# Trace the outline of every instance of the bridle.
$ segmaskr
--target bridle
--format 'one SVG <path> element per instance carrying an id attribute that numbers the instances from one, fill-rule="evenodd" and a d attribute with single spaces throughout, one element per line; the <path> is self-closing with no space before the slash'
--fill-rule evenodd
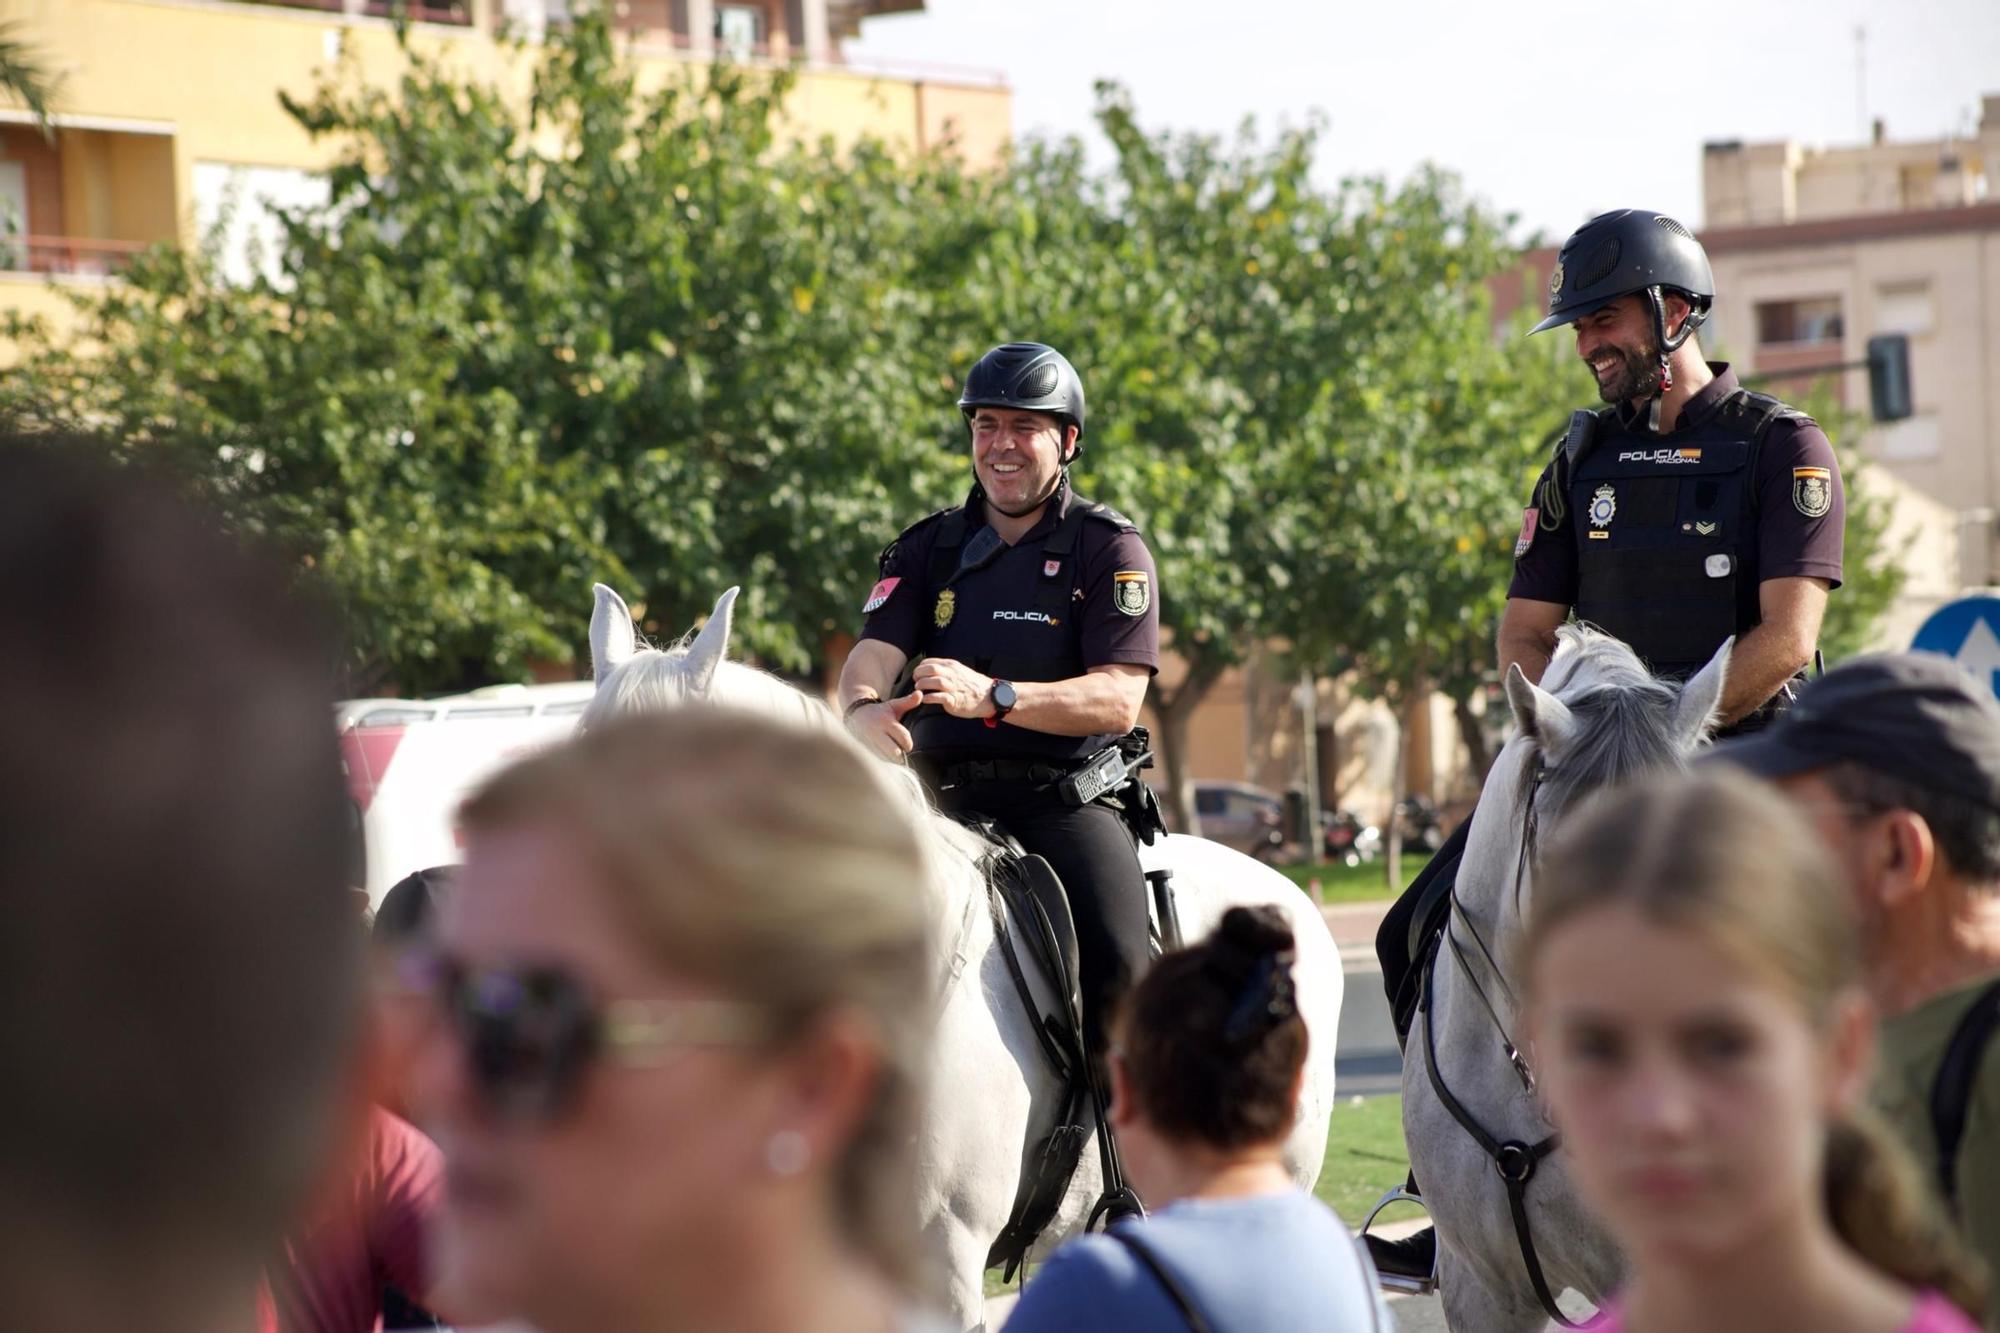
<path id="1" fill-rule="evenodd" d="M 1583 1327 L 1560 1311 L 1537 1256 L 1526 1206 L 1526 1189 L 1541 1162 L 1559 1147 L 1559 1136 L 1553 1131 L 1533 1144 L 1517 1140 L 1500 1140 L 1486 1130 L 1449 1090 L 1439 1069 L 1434 1032 L 1432 990 L 1438 954 L 1434 953 L 1425 970 L 1419 1006 L 1422 1016 L 1425 1060 L 1430 1084 L 1441 1105 L 1486 1154 L 1505 1184 L 1518 1245 L 1536 1297 L 1549 1318 L 1566 1329 Z M 1471 965 L 1459 937 L 1459 927 L 1471 937 L 1508 1006 L 1518 1011 L 1512 992 L 1493 953 L 1459 899 L 1454 882 L 1441 937 L 1488 1014 L 1515 1075 L 1529 1096 L 1536 1090 L 1533 1074 L 1499 1011 Z M 1538 844 L 1537 798 L 1545 779 L 1553 772 L 1535 752 L 1526 804 L 1525 825 L 1514 881 L 1514 895 L 1517 902 Z"/>

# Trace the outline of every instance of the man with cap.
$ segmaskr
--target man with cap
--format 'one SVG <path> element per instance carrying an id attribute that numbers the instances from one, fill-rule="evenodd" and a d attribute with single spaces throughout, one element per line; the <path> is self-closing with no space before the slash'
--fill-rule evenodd
<path id="1" fill-rule="evenodd" d="M 2000 1273 L 2000 1061 L 1987 1048 L 2000 1016 L 2000 703 L 1947 657 L 1912 652 L 1860 658 L 1806 686 L 1794 707 L 1764 733 L 1718 747 L 1713 760 L 1735 762 L 1775 782 L 1815 819 L 1847 872 L 1861 918 L 1870 994 L 1882 1015 L 1876 1101 L 1923 1164 L 1929 1181 L 1992 1269 Z"/>
<path id="2" fill-rule="evenodd" d="M 1652 211 L 1627 209 L 1594 217 L 1565 241 L 1551 275 L 1547 315 L 1530 333 L 1574 325 L 1577 354 L 1590 368 L 1606 408 L 1575 412 L 1522 513 L 1510 587 L 1497 637 L 1499 673 L 1514 665 L 1538 683 L 1555 649 L 1557 628 L 1572 616 L 1625 640 L 1658 675 L 1685 680 L 1734 635 L 1720 717 L 1724 734 L 1757 730 L 1789 702 L 1813 659 L 1827 594 L 1840 583 L 1844 504 L 1837 462 L 1827 438 L 1811 418 L 1770 396 L 1743 389 L 1730 365 L 1705 361 L 1696 335 L 1716 297 L 1706 252 L 1683 224 Z M 1399 1035 L 1416 1004 L 1413 938 L 1425 936 L 1454 876 L 1470 820 L 1466 820 L 1385 916 L 1376 947 Z M 1381 1268 L 1410 1277 L 1429 1273 L 1433 1256 L 1428 1234 L 1397 1246 L 1371 1243 Z"/>
<path id="3" fill-rule="evenodd" d="M 969 426 L 974 483 L 964 504 L 937 512 L 901 533 L 882 553 L 878 580 L 864 602 L 865 627 L 841 674 L 840 694 L 849 730 L 885 760 L 909 759 L 947 811 L 991 817 L 1055 869 L 1067 889 L 1078 932 L 1086 1043 L 1101 1058 L 1107 1006 L 1147 962 L 1147 891 L 1125 815 L 1097 801 L 1072 806 L 1061 792 L 1061 781 L 1133 730 L 1159 656 L 1155 564 L 1135 525 L 1114 511 L 1073 494 L 1067 476 L 1086 426 L 1081 378 L 1059 351 L 1040 343 L 1010 343 L 991 350 L 972 368 L 958 404 Z M 916 662 L 907 693 L 896 688 L 910 662 Z"/>

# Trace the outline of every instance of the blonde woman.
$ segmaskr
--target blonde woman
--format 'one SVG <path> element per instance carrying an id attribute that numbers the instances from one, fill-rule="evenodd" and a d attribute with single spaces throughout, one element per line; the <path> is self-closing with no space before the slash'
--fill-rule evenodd
<path id="1" fill-rule="evenodd" d="M 446 1017 L 421 1054 L 419 1098 L 449 1162 L 439 1258 L 454 1282 L 550 1333 L 692 1329 L 757 1333 L 900 1333 L 913 1328 L 915 1213 L 909 1171 L 931 987 L 918 838 L 865 755 L 844 741 L 719 708 L 614 718 L 503 773 L 466 804 L 467 865 L 440 921 L 436 984 Z"/>
<path id="2" fill-rule="evenodd" d="M 1631 1265 L 1628 1284 L 1593 1328 L 1641 1333 L 1811 1329 L 1818 1333 L 1972 1333 L 1985 1304 L 1982 1280 L 1925 1202 L 1909 1160 L 1863 1110 L 1875 1022 L 1861 985 L 1858 932 L 1836 872 L 1804 820 L 1774 791 L 1726 773 L 1647 782 L 1614 794 L 1578 819 L 1545 853 L 1520 958 L 1540 1091 L 1579 1189 L 1616 1235 Z"/>

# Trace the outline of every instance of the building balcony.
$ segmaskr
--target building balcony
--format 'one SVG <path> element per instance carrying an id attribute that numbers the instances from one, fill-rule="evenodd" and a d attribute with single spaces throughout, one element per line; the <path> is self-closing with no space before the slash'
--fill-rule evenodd
<path id="1" fill-rule="evenodd" d="M 0 273 L 66 277 L 105 278 L 121 272 L 136 254 L 147 248 L 144 243 L 102 238 L 46 236 L 27 234 L 0 234 Z"/>

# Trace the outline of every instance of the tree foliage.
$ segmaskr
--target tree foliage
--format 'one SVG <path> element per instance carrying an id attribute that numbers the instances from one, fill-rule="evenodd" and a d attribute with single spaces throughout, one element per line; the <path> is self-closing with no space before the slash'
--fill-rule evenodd
<path id="1" fill-rule="evenodd" d="M 1148 131 L 1121 89 L 1101 86 L 1096 114 L 1115 159 L 1097 169 L 1076 141 L 1028 143 L 998 170 L 969 171 L 951 154 L 797 138 L 784 119 L 789 76 L 716 64 L 642 84 L 595 8 L 536 50 L 527 97 L 472 82 L 411 48 L 394 87 L 369 87 L 345 68 L 288 112 L 337 151 L 325 206 L 287 210 L 270 273 L 232 285 L 204 252 L 158 248 L 81 306 L 74 337 L 13 322 L 25 364 L 0 387 L 0 410 L 106 435 L 126 450 L 175 459 L 243 525 L 296 553 L 344 602 L 353 637 L 353 689 L 434 690 L 525 675 L 536 660 L 574 660 L 593 579 L 643 598 L 648 624 L 671 632 L 697 618 L 726 584 L 745 586 L 738 622 L 749 649 L 771 665 L 804 670 L 854 622 L 879 549 L 900 527 L 964 494 L 966 435 L 953 403 L 960 375 L 992 343 L 1030 337 L 1060 345 L 1083 370 L 1092 409 L 1077 485 L 1137 519 L 1160 561 L 1162 620 L 1190 671 L 1154 701 L 1173 745 L 1209 686 L 1259 642 L 1279 641 L 1313 672 L 1356 671 L 1368 690 L 1395 700 L 1438 685 L 1464 699 L 1486 679 L 1513 536 L 1544 437 L 1588 390 L 1559 346 L 1495 339 L 1485 283 L 1512 260 L 1503 227 L 1444 173 L 1318 184 L 1319 127 L 1229 139 Z"/>

